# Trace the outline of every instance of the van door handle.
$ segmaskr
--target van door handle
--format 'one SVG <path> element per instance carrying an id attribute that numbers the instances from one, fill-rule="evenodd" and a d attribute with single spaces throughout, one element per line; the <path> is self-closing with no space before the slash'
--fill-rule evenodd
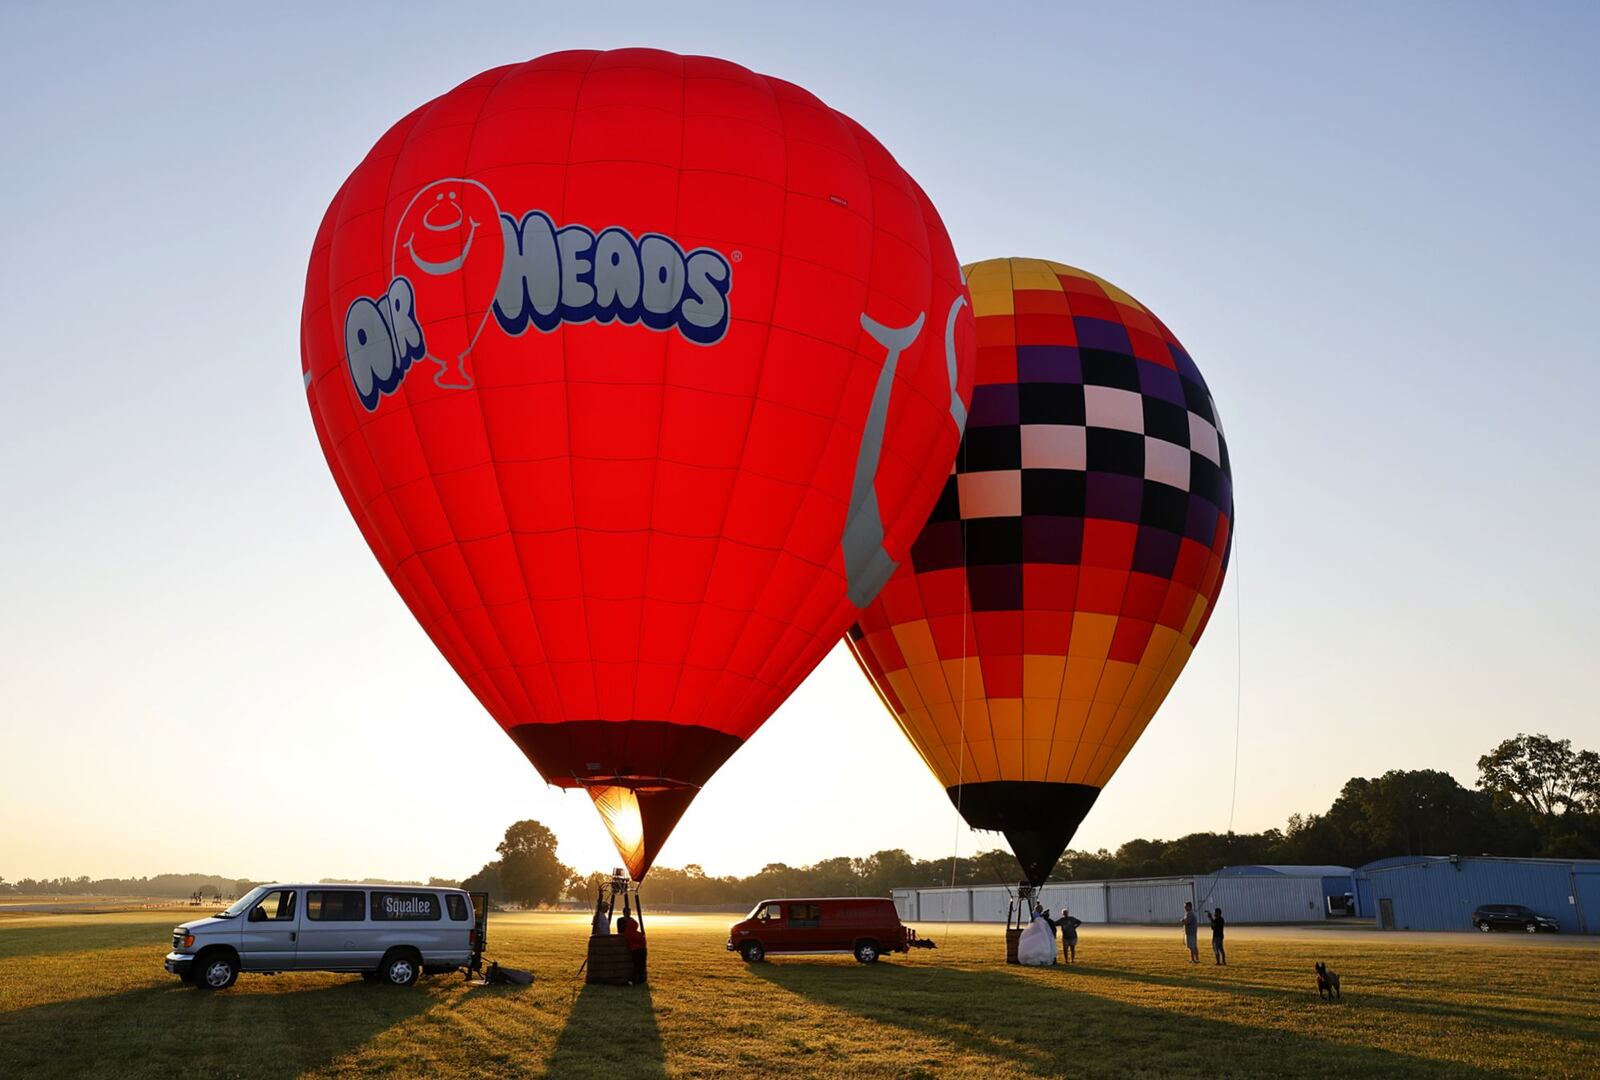
<path id="1" fill-rule="evenodd" d="M 291 942 L 297 942 L 297 932 L 291 931 L 289 937 Z"/>

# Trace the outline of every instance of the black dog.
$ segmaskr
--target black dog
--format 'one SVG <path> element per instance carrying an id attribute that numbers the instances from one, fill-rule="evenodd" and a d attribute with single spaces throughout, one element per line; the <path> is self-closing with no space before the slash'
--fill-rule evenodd
<path id="1" fill-rule="evenodd" d="M 1317 986 L 1320 998 L 1328 1000 L 1341 999 L 1340 976 L 1335 972 L 1329 970 L 1323 962 L 1317 962 L 1315 966 Z"/>

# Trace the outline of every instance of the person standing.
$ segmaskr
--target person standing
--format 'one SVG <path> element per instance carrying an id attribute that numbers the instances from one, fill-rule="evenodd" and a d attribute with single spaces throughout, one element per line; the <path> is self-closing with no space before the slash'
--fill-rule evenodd
<path id="1" fill-rule="evenodd" d="M 595 910 L 592 920 L 592 936 L 609 935 L 611 931 L 609 914 L 605 901 L 602 899 L 597 901 Z"/>
<path id="2" fill-rule="evenodd" d="M 1058 952 L 1057 939 L 1058 921 L 1052 918 L 1049 909 L 1042 909 L 1041 916 L 1048 926 L 1051 934 L 1052 944 L 1052 958 L 1051 963 L 1055 965 Z"/>
<path id="3" fill-rule="evenodd" d="M 1062 915 L 1058 922 L 1062 937 L 1062 947 L 1065 960 L 1070 963 L 1075 963 L 1075 954 L 1078 941 L 1078 928 L 1081 924 L 1081 920 L 1071 916 L 1068 909 L 1063 908 Z"/>
<path id="4" fill-rule="evenodd" d="M 626 914 L 617 922 L 617 932 L 626 942 L 631 952 L 632 970 L 630 985 L 641 985 L 646 982 L 647 948 L 645 935 L 631 914 Z"/>
<path id="5" fill-rule="evenodd" d="M 1216 965 L 1223 966 L 1227 965 L 1224 943 L 1224 931 L 1225 923 L 1222 910 L 1219 906 L 1215 911 L 1207 911 L 1212 931 L 1212 946 Z"/>
<path id="6" fill-rule="evenodd" d="M 1184 902 L 1184 913 L 1181 925 L 1183 929 L 1185 941 L 1191 963 L 1199 963 L 1199 958 L 1197 940 L 1197 919 L 1192 902 Z"/>

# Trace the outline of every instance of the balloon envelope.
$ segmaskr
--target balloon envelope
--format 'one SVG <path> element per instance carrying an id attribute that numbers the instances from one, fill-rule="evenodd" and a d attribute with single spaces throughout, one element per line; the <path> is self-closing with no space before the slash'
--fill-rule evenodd
<path id="1" fill-rule="evenodd" d="M 340 491 L 383 569 L 439 650 L 550 783 L 590 791 L 634 877 L 640 878 L 695 793 L 819 660 L 903 558 L 938 495 L 964 419 L 973 363 L 972 318 L 948 236 L 925 194 L 870 134 L 802 89 L 717 59 L 637 50 L 559 53 L 483 73 L 406 116 L 378 141 L 333 199 L 313 246 L 302 316 L 303 374 L 315 429 Z"/>
<path id="2" fill-rule="evenodd" d="M 1002 258 L 967 267 L 980 347 L 971 414 L 953 472 L 911 555 L 849 634 L 852 651 L 895 717 L 972 827 L 1004 831 L 1030 880 L 1042 883 L 1098 795 L 1163 701 L 1203 631 L 1221 587 L 1232 535 L 1232 485 L 1227 447 L 1206 382 L 1181 344 L 1148 309 L 1109 282 L 1061 263 Z"/>

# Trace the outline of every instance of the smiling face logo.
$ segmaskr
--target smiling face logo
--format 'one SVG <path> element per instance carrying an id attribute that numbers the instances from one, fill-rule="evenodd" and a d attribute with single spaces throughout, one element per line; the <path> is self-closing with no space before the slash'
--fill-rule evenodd
<path id="1" fill-rule="evenodd" d="M 732 267 L 727 257 L 709 246 L 686 249 L 666 234 L 609 226 L 596 231 L 580 223 L 559 225 L 540 209 L 526 210 L 520 220 L 501 211 L 492 191 L 478 181 L 453 176 L 427 184 L 408 201 L 393 235 L 387 291 L 354 297 L 344 317 L 345 356 L 353 389 L 367 412 L 377 410 L 384 396 L 397 393 L 414 363 L 425 358 L 435 364 L 434 385 L 447 390 L 473 389 L 476 380 L 467 362 L 492 314 L 503 334 L 516 338 L 532 329 L 549 334 L 565 324 L 591 323 L 639 326 L 655 332 L 675 332 L 696 345 L 715 345 L 727 335 L 731 322 Z"/>
<path id="2" fill-rule="evenodd" d="M 403 277 L 410 281 L 426 344 L 426 358 L 437 365 L 434 383 L 442 388 L 465 389 L 475 385 L 466 362 L 487 320 L 501 273 L 505 250 L 498 203 L 485 185 L 463 178 L 445 178 L 422 188 L 407 205 L 396 229 L 391 257 L 391 279 Z M 429 320 L 429 312 L 461 312 Z"/>

